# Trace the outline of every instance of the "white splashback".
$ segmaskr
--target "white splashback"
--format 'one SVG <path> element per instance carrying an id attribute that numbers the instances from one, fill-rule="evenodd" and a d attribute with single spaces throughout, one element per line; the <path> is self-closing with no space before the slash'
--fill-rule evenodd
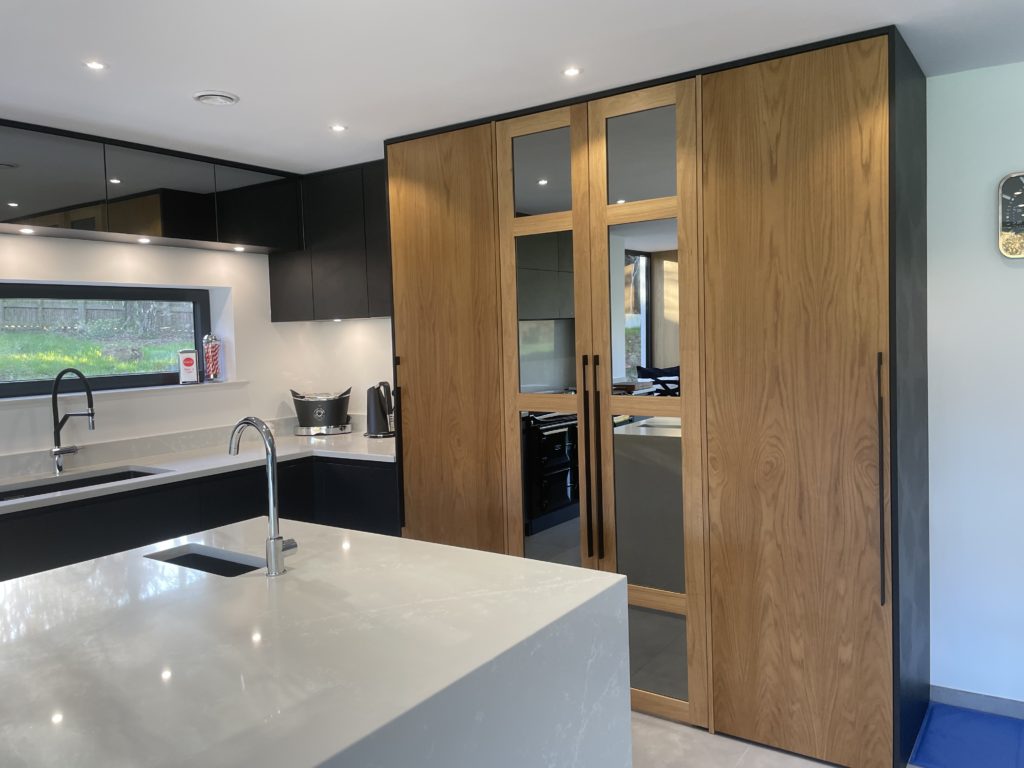
<path id="1" fill-rule="evenodd" d="M 76 419 L 65 428 L 65 443 L 86 444 L 173 433 L 229 424 L 248 414 L 273 419 L 295 416 L 288 389 L 304 391 L 336 391 L 352 386 L 351 411 L 364 413 L 366 389 L 379 381 L 392 379 L 391 323 L 387 318 L 319 322 L 271 323 L 267 255 L 0 234 L 0 280 L 94 284 L 120 284 L 210 288 L 213 329 L 225 341 L 227 377 L 244 383 L 223 387 L 215 385 L 141 392 L 109 393 L 97 402 L 97 430 L 90 432 Z M 21 400 L 0 400 L 0 455 L 45 449 L 53 443 L 50 403 L 47 397 Z"/>

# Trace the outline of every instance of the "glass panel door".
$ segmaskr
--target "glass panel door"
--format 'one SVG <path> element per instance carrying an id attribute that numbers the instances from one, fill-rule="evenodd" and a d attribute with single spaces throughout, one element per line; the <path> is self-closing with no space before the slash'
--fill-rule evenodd
<path id="1" fill-rule="evenodd" d="M 707 690 L 704 552 L 703 467 L 700 334 L 700 274 L 697 241 L 696 87 L 692 80 L 602 99 L 589 105 L 592 334 L 591 384 L 595 451 L 602 458 L 594 473 L 595 535 L 598 567 L 627 576 L 629 597 L 630 659 L 634 708 L 701 726 L 708 723 Z"/>
<path id="2" fill-rule="evenodd" d="M 592 504 L 589 483 L 590 431 L 585 428 L 589 413 L 580 382 L 589 368 L 589 357 L 579 354 L 591 344 L 588 232 L 586 104 L 497 123 L 499 235 L 500 241 L 506 454 L 512 475 L 507 487 L 507 549 L 511 554 L 574 565 L 594 565 Z"/>

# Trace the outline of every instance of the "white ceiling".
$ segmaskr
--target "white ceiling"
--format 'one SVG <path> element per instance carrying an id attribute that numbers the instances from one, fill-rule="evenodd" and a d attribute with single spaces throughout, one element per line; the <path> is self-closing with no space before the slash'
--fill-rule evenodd
<path id="1" fill-rule="evenodd" d="M 1020 39 L 1024 10 L 1021 0 L 642 0 L 612 2 L 608 0 L 457 0 L 368 2 L 309 0 L 275 3 L 240 0 L 179 0 L 159 3 L 134 0 L 3 0 L 4 36 L 0 51 L 0 117 L 51 125 L 294 171 L 305 172 L 382 157 L 385 138 L 558 100 L 891 23 L 899 25 L 928 75 L 1024 60 Z M 207 88 L 239 93 L 242 102 L 233 107 L 206 107 L 191 101 L 191 94 Z M 93 58 L 106 62 L 108 69 L 96 74 L 81 63 Z M 574 81 L 560 74 L 569 63 L 584 69 Z M 338 135 L 328 129 L 334 121 L 351 128 Z"/>

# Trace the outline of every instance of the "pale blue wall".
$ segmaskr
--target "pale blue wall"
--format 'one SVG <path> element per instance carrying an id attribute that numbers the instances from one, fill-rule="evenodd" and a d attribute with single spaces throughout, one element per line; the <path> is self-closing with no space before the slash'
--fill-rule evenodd
<path id="1" fill-rule="evenodd" d="M 1005 259 L 996 248 L 997 184 L 1006 173 L 1024 170 L 1024 63 L 930 78 L 928 82 L 928 235 L 930 495 L 932 636 L 932 684 L 1024 701 L 1024 262 Z"/>

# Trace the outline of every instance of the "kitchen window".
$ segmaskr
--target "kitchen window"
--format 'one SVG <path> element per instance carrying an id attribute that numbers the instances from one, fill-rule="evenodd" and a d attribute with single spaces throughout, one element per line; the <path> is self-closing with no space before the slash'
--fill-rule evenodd
<path id="1" fill-rule="evenodd" d="M 202 338 L 210 329 L 210 303 L 208 290 L 190 289 L 52 285 L 0 283 L 0 398 L 49 394 L 55 374 L 69 366 L 84 372 L 95 390 L 173 385 L 178 383 L 178 350 L 201 349 Z M 66 378 L 64 385 L 67 390 L 81 389 L 80 383 Z"/>

